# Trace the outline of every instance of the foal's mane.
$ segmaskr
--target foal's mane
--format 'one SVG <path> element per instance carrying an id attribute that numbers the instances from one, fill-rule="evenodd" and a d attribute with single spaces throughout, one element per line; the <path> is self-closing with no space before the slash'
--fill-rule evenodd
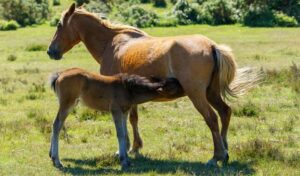
<path id="1" fill-rule="evenodd" d="M 104 19 L 101 19 L 101 17 L 95 13 L 88 12 L 87 10 L 82 7 L 79 7 L 78 9 L 77 7 L 74 13 L 78 14 L 82 14 L 84 15 L 92 18 L 99 22 L 102 26 L 108 29 L 110 29 L 118 32 L 122 32 L 126 31 L 127 32 L 129 31 L 138 33 L 144 35 L 148 35 L 147 33 L 135 27 L 127 25 L 117 23 L 113 23 L 108 20 Z M 65 16 L 65 14 L 62 15 Z"/>
<path id="2" fill-rule="evenodd" d="M 145 92 L 154 91 L 159 88 L 163 86 L 165 84 L 160 80 L 152 80 L 148 78 L 137 75 L 131 75 L 124 73 L 119 74 L 119 75 L 121 79 L 122 83 L 127 90 L 132 91 L 137 93 L 141 93 Z"/>

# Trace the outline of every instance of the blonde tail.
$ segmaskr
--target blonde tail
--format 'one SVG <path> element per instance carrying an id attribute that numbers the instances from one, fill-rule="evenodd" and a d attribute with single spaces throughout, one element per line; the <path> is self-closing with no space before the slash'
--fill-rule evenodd
<path id="1" fill-rule="evenodd" d="M 224 99 L 228 99 L 228 95 L 235 97 L 236 96 L 236 92 L 233 91 L 229 86 L 230 84 L 234 79 L 236 75 L 237 67 L 234 56 L 232 52 L 231 48 L 225 45 L 216 45 L 215 48 L 218 66 L 219 80 L 220 92 L 222 96 Z"/>
<path id="2" fill-rule="evenodd" d="M 221 94 L 224 99 L 229 99 L 228 95 L 232 97 L 236 97 L 242 95 L 261 82 L 262 78 L 262 74 L 249 67 L 248 67 L 237 69 L 237 65 L 233 54 L 231 48 L 225 45 L 216 45 L 215 48 L 218 66 L 219 79 L 220 91 Z"/>

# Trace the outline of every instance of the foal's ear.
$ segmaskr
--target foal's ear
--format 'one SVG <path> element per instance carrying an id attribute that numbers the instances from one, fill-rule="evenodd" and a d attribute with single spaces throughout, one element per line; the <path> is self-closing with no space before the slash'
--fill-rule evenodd
<path id="1" fill-rule="evenodd" d="M 74 2 L 70 7 L 67 13 L 69 14 L 67 15 L 70 15 L 74 13 L 76 7 Z"/>

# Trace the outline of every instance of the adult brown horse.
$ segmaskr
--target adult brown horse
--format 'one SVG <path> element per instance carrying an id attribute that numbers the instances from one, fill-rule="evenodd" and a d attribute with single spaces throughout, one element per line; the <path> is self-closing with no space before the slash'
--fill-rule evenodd
<path id="1" fill-rule="evenodd" d="M 228 153 L 227 134 L 231 113 L 231 108 L 222 100 L 228 95 L 235 95 L 252 85 L 256 78 L 237 74 L 237 66 L 230 48 L 216 43 L 204 36 L 200 35 L 168 37 L 159 38 L 153 37 L 138 29 L 130 26 L 112 24 L 105 20 L 100 19 L 95 15 L 86 11 L 82 8 L 75 8 L 75 4 L 72 4 L 69 9 L 63 13 L 55 34 L 47 52 L 50 57 L 57 60 L 61 59 L 63 54 L 70 50 L 72 47 L 82 41 L 95 59 L 101 66 L 100 73 L 104 75 L 111 75 L 122 72 L 130 73 L 145 76 L 154 76 L 162 78 L 171 77 L 177 78 L 182 86 L 185 92 L 195 107 L 202 115 L 212 134 L 214 145 L 214 154 L 211 160 L 207 162 L 211 165 L 216 165 L 218 161 L 227 162 L 229 158 Z M 130 121 L 133 128 L 134 138 L 132 149 L 133 152 L 137 152 L 142 146 L 142 142 L 138 130 L 138 120 L 137 107 L 133 107 L 130 113 Z M 221 119 L 222 128 L 220 133 L 217 116 L 211 107 L 217 110 Z M 234 82 L 235 88 L 230 87 Z"/>

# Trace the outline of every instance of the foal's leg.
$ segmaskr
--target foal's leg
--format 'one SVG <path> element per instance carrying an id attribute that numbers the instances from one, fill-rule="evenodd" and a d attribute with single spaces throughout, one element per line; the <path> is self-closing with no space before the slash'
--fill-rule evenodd
<path id="1" fill-rule="evenodd" d="M 210 165 L 216 166 L 217 165 L 217 161 L 222 160 L 222 161 L 226 158 L 227 154 L 227 150 L 225 150 L 225 147 L 223 143 L 222 137 L 221 137 L 219 129 L 217 116 L 209 104 L 206 97 L 205 89 L 200 90 L 198 91 L 193 88 L 188 90 L 186 88 L 185 90 L 189 98 L 190 98 L 194 105 L 197 110 L 201 113 L 204 118 L 206 123 L 210 129 L 212 134 L 214 145 L 214 153 L 213 158 L 209 160 L 207 164 Z"/>
<path id="2" fill-rule="evenodd" d="M 52 132 L 51 143 L 49 155 L 52 160 L 55 167 L 63 167 L 62 163 L 60 162 L 59 155 L 59 143 L 58 145 L 59 139 L 59 134 L 61 129 L 68 114 L 68 109 L 60 107 L 59 111 L 58 111 L 56 119 L 54 120 Z"/>
<path id="3" fill-rule="evenodd" d="M 130 150 L 130 153 L 136 153 L 136 155 L 143 146 L 143 143 L 141 138 L 139 134 L 138 125 L 138 111 L 137 106 L 133 106 L 130 110 L 130 114 L 129 117 L 130 121 L 133 131 L 133 144 Z"/>
<path id="4" fill-rule="evenodd" d="M 119 146 L 119 156 L 122 168 L 125 168 L 129 166 L 130 164 L 129 159 L 128 161 L 126 138 L 127 129 L 126 124 L 127 118 L 127 114 L 125 114 L 119 109 L 115 109 L 113 110 L 112 111 L 113 119 L 115 124 Z"/>

